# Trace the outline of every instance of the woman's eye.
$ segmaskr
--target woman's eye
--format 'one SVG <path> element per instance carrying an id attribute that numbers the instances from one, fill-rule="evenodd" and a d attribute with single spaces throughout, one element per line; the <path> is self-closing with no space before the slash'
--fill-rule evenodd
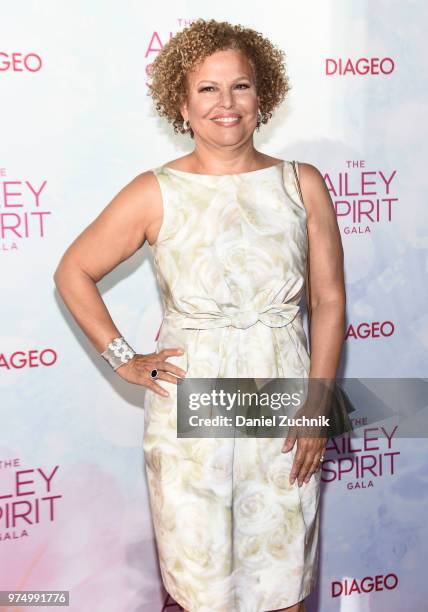
<path id="1" fill-rule="evenodd" d="M 206 86 L 202 88 L 201 87 L 200 92 L 203 92 L 207 90 L 214 89 L 214 87 L 212 86 Z M 249 88 L 249 85 L 244 83 L 240 83 L 242 84 L 239 84 L 235 87 L 240 87 Z"/>

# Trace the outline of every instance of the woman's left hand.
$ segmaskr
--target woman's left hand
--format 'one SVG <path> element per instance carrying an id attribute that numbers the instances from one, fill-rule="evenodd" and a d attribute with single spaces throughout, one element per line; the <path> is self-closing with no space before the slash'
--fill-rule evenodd
<path id="1" fill-rule="evenodd" d="M 297 432 L 295 427 L 290 427 L 289 433 L 284 442 L 282 452 L 289 452 L 293 447 L 297 438 L 297 450 L 294 459 L 292 469 L 290 473 L 290 484 L 293 484 L 297 477 L 299 486 L 310 481 L 311 476 L 321 468 L 321 458 L 324 453 L 328 438 L 312 437 L 298 437 Z"/>

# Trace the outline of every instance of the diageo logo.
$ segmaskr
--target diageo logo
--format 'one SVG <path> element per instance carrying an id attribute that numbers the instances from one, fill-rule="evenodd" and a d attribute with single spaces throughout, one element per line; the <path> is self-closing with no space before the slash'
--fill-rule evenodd
<path id="1" fill-rule="evenodd" d="M 345 578 L 341 580 L 332 581 L 331 586 L 331 597 L 349 596 L 358 594 L 369 593 L 375 591 L 394 590 L 398 584 L 398 576 L 394 573 L 390 573 L 385 575 L 366 576 L 360 579 L 352 578 Z"/>
<path id="2" fill-rule="evenodd" d="M 378 75 L 389 75 L 395 70 L 395 64 L 392 58 L 388 57 L 383 58 L 373 57 L 369 58 L 364 57 L 356 59 L 346 58 L 325 58 L 325 74 L 328 76 L 355 76 Z"/>

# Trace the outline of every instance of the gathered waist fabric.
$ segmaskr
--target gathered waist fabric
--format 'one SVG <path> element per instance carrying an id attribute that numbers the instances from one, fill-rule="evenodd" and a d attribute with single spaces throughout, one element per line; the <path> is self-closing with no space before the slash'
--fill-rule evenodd
<path id="1" fill-rule="evenodd" d="M 309 358 L 306 348 L 306 336 L 303 328 L 301 311 L 298 303 L 279 303 L 268 305 L 258 310 L 254 308 L 239 308 L 235 306 L 223 306 L 219 311 L 190 313 L 166 311 L 161 327 L 162 333 L 168 335 L 168 327 L 180 330 L 190 330 L 188 335 L 178 336 L 179 341 L 186 342 L 186 364 L 186 369 L 190 367 L 190 374 L 198 378 L 198 360 L 204 361 L 204 347 L 207 342 L 207 337 L 200 343 L 202 330 L 211 330 L 211 345 L 216 347 L 217 357 L 217 369 L 212 362 L 212 377 L 222 378 L 227 377 L 270 377 L 275 376 L 283 378 L 308 375 Z M 272 359 L 268 358 L 270 346 Z M 206 373 L 200 377 L 208 377 Z M 272 364 L 270 369 L 266 366 Z M 230 359 L 235 354 L 235 359 Z M 235 366 L 231 365 L 235 360 Z"/>
<path id="2" fill-rule="evenodd" d="M 252 309 L 242 309 L 235 306 L 225 307 L 222 310 L 210 312 L 199 312 L 191 314 L 175 312 L 166 313 L 164 318 L 166 321 L 175 322 L 183 329 L 208 329 L 222 327 L 233 327 L 241 329 L 247 329 L 259 321 L 271 327 L 281 327 L 292 322 L 299 311 L 299 305 L 294 303 L 282 303 L 269 305 L 260 310 Z"/>

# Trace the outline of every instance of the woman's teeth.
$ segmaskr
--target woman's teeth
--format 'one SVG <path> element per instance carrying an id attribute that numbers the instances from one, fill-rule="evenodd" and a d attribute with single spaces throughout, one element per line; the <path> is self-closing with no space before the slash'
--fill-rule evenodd
<path id="1" fill-rule="evenodd" d="M 232 123 L 236 122 L 240 120 L 240 117 L 232 117 L 230 118 L 223 118 L 213 119 L 214 122 L 219 123 Z"/>

